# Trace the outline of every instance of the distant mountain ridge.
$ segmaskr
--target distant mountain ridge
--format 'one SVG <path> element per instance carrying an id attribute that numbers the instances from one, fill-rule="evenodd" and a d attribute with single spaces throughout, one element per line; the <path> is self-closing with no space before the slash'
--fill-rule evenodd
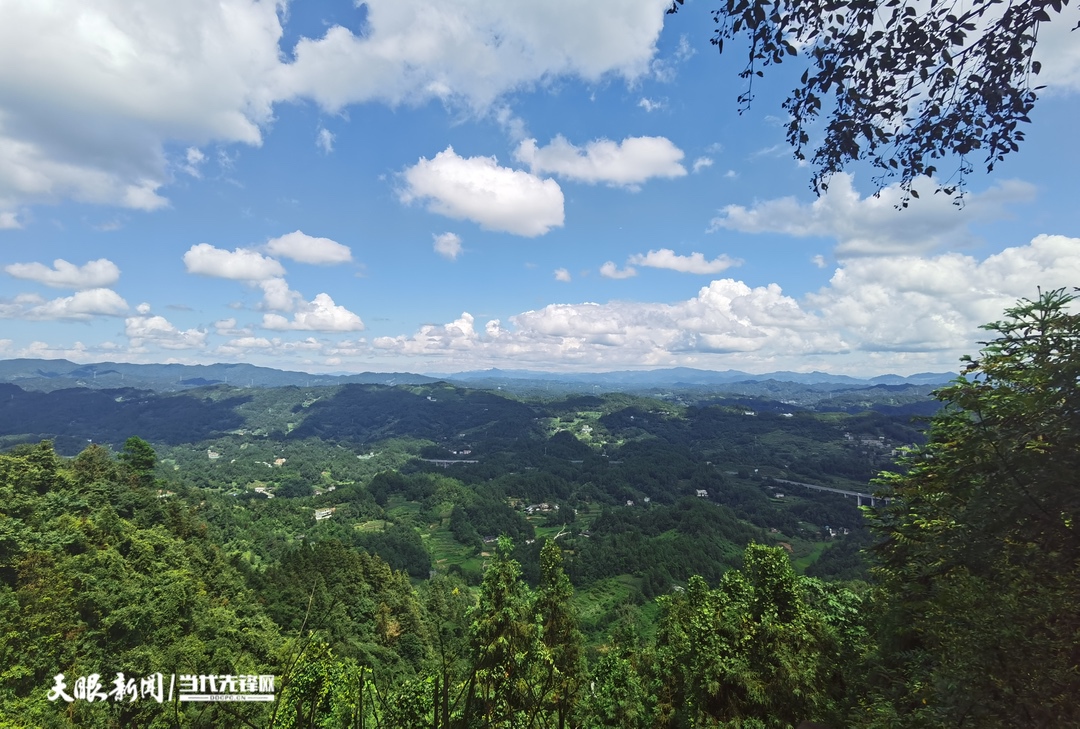
<path id="1" fill-rule="evenodd" d="M 327 386 L 355 383 L 392 385 L 433 383 L 438 379 L 410 373 L 364 373 L 344 375 L 325 375 L 281 370 L 247 364 L 216 363 L 211 365 L 102 363 L 77 364 L 66 360 L 14 359 L 0 361 L 0 382 L 15 384 L 24 389 L 47 391 L 75 387 L 98 389 L 125 387 L 171 392 L 220 384 L 242 387 Z"/>
<path id="2" fill-rule="evenodd" d="M 221 384 L 239 387 L 330 386 L 346 384 L 416 385 L 444 380 L 470 387 L 493 388 L 503 383 L 514 385 L 532 383 L 544 387 L 564 385 L 574 389 L 596 387 L 614 390 L 652 388 L 695 388 L 747 383 L 779 382 L 833 389 L 873 387 L 879 385 L 943 385 L 956 377 L 955 373 L 919 373 L 908 376 L 889 374 L 864 379 L 821 372 L 800 373 L 788 371 L 754 374 L 736 370 L 715 371 L 681 367 L 650 370 L 577 373 L 497 369 L 470 371 L 441 375 L 423 375 L 411 373 L 312 374 L 244 364 L 219 363 L 210 365 L 98 363 L 80 364 L 61 359 L 0 359 L 0 382 L 15 384 L 24 389 L 46 391 L 75 387 L 98 389 L 125 387 L 171 392 Z"/>
<path id="3" fill-rule="evenodd" d="M 869 378 L 859 378 L 816 371 L 808 373 L 785 371 L 756 374 L 735 370 L 716 371 L 682 367 L 639 371 L 630 370 L 588 373 L 566 373 L 520 370 L 489 369 L 440 375 L 446 379 L 461 382 L 474 382 L 484 380 L 529 380 L 585 384 L 647 386 L 682 385 L 716 385 L 743 382 L 764 382 L 770 380 L 800 384 L 830 384 L 863 387 L 882 384 L 889 385 L 927 385 L 944 384 L 957 377 L 957 373 L 918 373 L 908 376 L 885 374 Z"/>
<path id="4" fill-rule="evenodd" d="M 554 373 L 525 369 L 487 369 L 443 375 L 418 375 L 414 373 L 371 373 L 320 375 L 246 364 L 219 363 L 208 365 L 162 364 L 130 364 L 115 362 L 80 364 L 66 360 L 24 360 L 0 360 L 0 382 L 9 382 L 27 390 L 49 391 L 77 387 L 100 389 L 124 387 L 170 392 L 223 384 L 239 387 L 273 388 L 284 387 L 326 387 L 338 384 L 421 384 L 443 380 L 460 383 L 468 387 L 496 387 L 499 382 L 565 384 L 574 388 L 588 387 L 611 388 L 713 387 L 738 382 L 789 382 L 811 386 L 851 387 L 862 388 L 885 384 L 943 384 L 957 377 L 956 373 L 920 373 L 908 376 L 882 375 L 863 379 L 819 372 L 806 373 L 778 372 L 756 375 L 736 369 L 716 370 L 686 367 L 594 373 Z"/>

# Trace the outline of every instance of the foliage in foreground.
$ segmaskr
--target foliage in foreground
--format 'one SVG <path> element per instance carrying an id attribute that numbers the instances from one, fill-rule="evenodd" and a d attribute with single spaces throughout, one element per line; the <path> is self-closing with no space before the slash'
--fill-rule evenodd
<path id="1" fill-rule="evenodd" d="M 940 397 L 952 405 L 932 420 L 930 443 L 907 458 L 907 474 L 885 476 L 881 484 L 895 499 L 889 509 L 873 515 L 875 529 L 884 539 L 876 549 L 878 579 L 886 599 L 881 630 L 882 660 L 877 669 L 878 702 L 868 707 L 873 714 L 888 706 L 882 726 L 1058 727 L 1080 725 L 1080 672 L 1076 669 L 1080 641 L 1080 417 L 1080 315 L 1068 311 L 1074 297 L 1058 289 L 1008 310 L 1006 320 L 985 326 L 998 335 Z"/>

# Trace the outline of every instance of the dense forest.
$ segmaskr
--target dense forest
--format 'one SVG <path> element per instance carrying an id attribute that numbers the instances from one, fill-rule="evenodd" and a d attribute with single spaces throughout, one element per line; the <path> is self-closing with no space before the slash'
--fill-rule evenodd
<path id="1" fill-rule="evenodd" d="M 1069 313 L 1072 297 L 1058 290 L 1012 308 L 962 376 L 936 393 L 944 408 L 922 423 L 905 412 L 809 409 L 773 400 L 715 397 L 685 403 L 623 394 L 523 397 L 435 383 L 248 389 L 217 386 L 166 394 L 130 389 L 30 391 L 4 384 L 0 408 L 0 635 L 0 727 L 800 727 L 1076 726 L 1080 621 L 1080 506 L 1074 477 L 1080 465 L 1080 315 Z M 260 694 L 266 701 L 188 701 L 196 686 L 217 698 Z"/>

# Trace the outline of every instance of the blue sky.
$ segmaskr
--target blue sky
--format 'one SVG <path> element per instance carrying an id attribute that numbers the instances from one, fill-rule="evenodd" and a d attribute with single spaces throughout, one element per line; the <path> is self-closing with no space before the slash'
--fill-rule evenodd
<path id="1" fill-rule="evenodd" d="M 956 369 L 959 355 L 976 352 L 980 325 L 1036 290 L 1080 283 L 1080 226 L 1074 210 L 1080 186 L 1080 145 L 1075 144 L 1080 68 L 1075 9 L 1039 32 L 1044 89 L 1023 147 L 990 175 L 974 174 L 964 208 L 929 193 L 899 212 L 895 188 L 874 197 L 868 170 L 857 167 L 833 179 L 828 195 L 814 198 L 809 168 L 797 164 L 784 142 L 781 102 L 802 68 L 782 66 L 760 83 L 750 111 L 737 114 L 739 51 L 721 58 L 709 44 L 711 4 L 692 0 L 676 16 L 665 16 L 666 0 L 518 3 L 489 0 L 391 0 L 305 3 L 205 0 L 135 6 L 125 0 L 15 1 L 0 4 L 0 356 L 143 362 L 243 362 L 317 372 L 391 371 L 446 372 L 489 367 L 594 371 L 679 365 L 715 369 L 827 371 L 859 375 Z"/>

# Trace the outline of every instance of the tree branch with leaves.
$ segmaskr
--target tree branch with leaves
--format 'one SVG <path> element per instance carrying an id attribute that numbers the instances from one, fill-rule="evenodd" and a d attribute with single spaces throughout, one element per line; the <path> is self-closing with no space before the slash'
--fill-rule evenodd
<path id="1" fill-rule="evenodd" d="M 810 156 L 815 169 L 811 186 L 818 195 L 827 191 L 830 177 L 857 161 L 867 161 L 879 171 L 874 180 L 879 189 L 896 179 L 906 196 L 919 197 L 913 183 L 922 176 L 936 179 L 937 189 L 962 204 L 966 180 L 977 160 L 990 171 L 1009 154 L 1018 150 L 1040 88 L 1033 83 L 1041 68 L 1034 55 L 1041 27 L 1062 13 L 1069 0 L 932 0 L 928 3 L 915 0 L 720 0 L 721 7 L 712 13 L 717 27 L 711 41 L 722 53 L 727 43 L 741 37 L 747 41 L 747 61 L 739 76 L 750 84 L 737 100 L 741 112 L 748 109 L 754 97 L 754 83 L 771 66 L 802 55 L 808 67 L 782 107 L 790 115 L 785 135 L 800 162 Z M 675 13 L 684 0 L 674 0 L 669 12 Z M 826 123 L 819 139 L 817 125 L 823 119 Z"/>

